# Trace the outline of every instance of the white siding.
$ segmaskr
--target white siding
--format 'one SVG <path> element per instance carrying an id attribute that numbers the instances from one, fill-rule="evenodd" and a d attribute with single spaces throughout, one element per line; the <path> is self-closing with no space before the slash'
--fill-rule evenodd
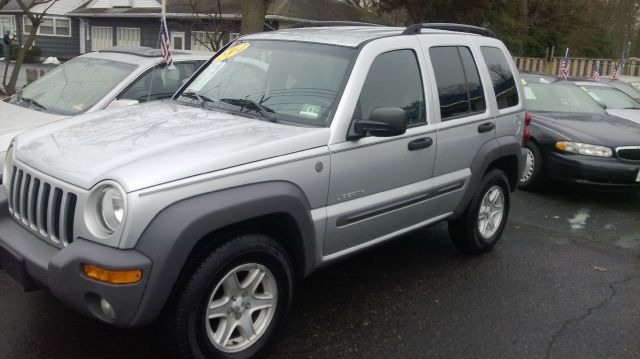
<path id="1" fill-rule="evenodd" d="M 113 41 L 112 37 L 113 35 L 113 31 L 111 27 L 102 27 L 93 26 L 91 29 L 91 51 L 97 51 L 103 49 L 108 48 L 113 46 Z"/>
<path id="2" fill-rule="evenodd" d="M 131 28 L 117 27 L 117 46 L 128 47 L 140 47 L 140 28 Z"/>

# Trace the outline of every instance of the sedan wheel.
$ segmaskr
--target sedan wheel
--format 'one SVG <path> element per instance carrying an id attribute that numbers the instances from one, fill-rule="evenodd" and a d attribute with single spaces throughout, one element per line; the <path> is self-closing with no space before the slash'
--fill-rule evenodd
<path id="1" fill-rule="evenodd" d="M 535 142 L 529 140 L 523 148 L 526 155 L 526 160 L 524 169 L 521 177 L 519 181 L 519 186 L 521 189 L 530 190 L 535 189 L 540 183 L 542 179 L 542 173 L 543 161 L 541 152 Z"/>

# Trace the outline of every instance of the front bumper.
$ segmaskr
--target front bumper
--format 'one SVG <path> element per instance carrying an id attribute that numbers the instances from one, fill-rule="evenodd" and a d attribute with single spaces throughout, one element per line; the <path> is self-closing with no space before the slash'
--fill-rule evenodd
<path id="1" fill-rule="evenodd" d="M 48 289 L 59 299 L 74 309 L 88 316 L 102 320 L 116 326 L 129 326 L 136 314 L 148 280 L 152 261 L 135 250 L 122 250 L 108 247 L 85 240 L 78 239 L 65 248 L 61 250 L 46 243 L 19 225 L 10 218 L 6 199 L 3 194 L 0 198 L 0 267 L 26 290 L 30 290 L 40 287 Z M 85 276 L 82 271 L 82 264 L 91 264 L 111 270 L 140 269 L 144 272 L 142 280 L 133 284 L 117 285 L 96 281 Z M 100 301 L 102 297 L 110 303 L 116 315 L 114 320 L 108 319 L 101 310 Z"/>
<path id="2" fill-rule="evenodd" d="M 616 158 L 604 158 L 551 152 L 546 158 L 545 167 L 545 171 L 548 176 L 555 179 L 604 188 L 617 189 L 636 189 L 640 190 L 640 182 L 637 181 L 640 174 L 640 163 L 633 163 L 620 160 Z"/>

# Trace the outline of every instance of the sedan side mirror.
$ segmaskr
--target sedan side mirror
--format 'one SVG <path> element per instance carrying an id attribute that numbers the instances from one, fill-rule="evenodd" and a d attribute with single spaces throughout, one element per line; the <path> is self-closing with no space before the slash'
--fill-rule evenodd
<path id="1" fill-rule="evenodd" d="M 406 111 L 397 107 L 387 107 L 385 108 L 378 108 L 372 111 L 368 120 L 362 120 L 355 122 L 354 129 L 356 134 L 362 136 L 387 137 L 400 135 L 405 133 L 407 128 L 406 119 Z"/>
<path id="2" fill-rule="evenodd" d="M 113 108 L 119 108 L 131 106 L 139 104 L 139 100 L 123 99 L 119 99 L 110 103 L 110 104 L 106 107 L 110 109 Z"/>

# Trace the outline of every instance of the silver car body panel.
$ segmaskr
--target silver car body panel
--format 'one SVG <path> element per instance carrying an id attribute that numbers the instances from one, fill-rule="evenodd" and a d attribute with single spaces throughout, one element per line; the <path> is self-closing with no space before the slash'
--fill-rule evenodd
<path id="1" fill-rule="evenodd" d="M 626 119 L 634 122 L 640 124 L 640 110 L 638 109 L 608 109 L 607 108 L 606 113 L 610 115 Z"/>

